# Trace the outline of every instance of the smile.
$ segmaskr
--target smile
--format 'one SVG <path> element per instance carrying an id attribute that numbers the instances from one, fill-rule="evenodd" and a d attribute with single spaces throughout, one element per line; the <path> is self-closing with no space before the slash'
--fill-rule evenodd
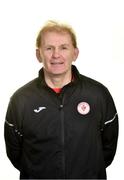
<path id="1" fill-rule="evenodd" d="M 62 62 L 53 62 L 50 64 L 55 65 L 60 65 L 64 63 Z"/>

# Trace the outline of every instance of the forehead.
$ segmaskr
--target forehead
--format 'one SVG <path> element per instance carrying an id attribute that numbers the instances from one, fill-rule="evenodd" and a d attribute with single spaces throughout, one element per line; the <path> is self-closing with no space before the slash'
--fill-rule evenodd
<path id="1" fill-rule="evenodd" d="M 57 44 L 72 44 L 72 40 L 70 34 L 66 32 L 45 32 L 43 37 L 42 38 L 42 43 L 41 41 L 42 45 L 47 45 L 48 44 L 52 45 Z"/>

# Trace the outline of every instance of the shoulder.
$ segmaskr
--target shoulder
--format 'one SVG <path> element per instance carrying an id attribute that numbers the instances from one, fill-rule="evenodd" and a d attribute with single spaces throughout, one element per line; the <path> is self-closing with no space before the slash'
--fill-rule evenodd
<path id="1" fill-rule="evenodd" d="M 107 88 L 102 84 L 102 83 L 96 80 L 84 75 L 80 74 L 80 79 L 82 82 L 83 83 L 86 85 L 88 85 L 92 87 L 92 86 L 97 87 Z"/>
<path id="2" fill-rule="evenodd" d="M 82 90 L 89 92 L 93 94 L 93 92 L 97 92 L 95 93 L 102 92 L 106 92 L 108 91 L 107 87 L 100 82 L 96 80 L 82 74 L 81 74 L 75 66 L 72 67 L 72 68 L 74 76 L 77 81 L 77 82 L 80 86 Z"/>
<path id="3" fill-rule="evenodd" d="M 85 76 L 81 74 L 80 75 L 81 85 L 83 89 L 86 89 L 84 90 L 88 92 L 86 93 L 91 93 L 95 96 L 96 94 L 96 96 L 103 95 L 101 96 L 106 96 L 110 95 L 110 93 L 108 89 L 105 85 L 98 81 L 89 77 Z"/>
<path id="4" fill-rule="evenodd" d="M 34 93 L 35 91 L 36 93 L 37 87 L 37 79 L 39 78 L 36 78 L 31 81 L 27 83 L 21 87 L 16 90 L 11 97 L 11 101 L 16 101 L 20 100 L 21 102 L 25 99 L 30 98 Z"/>

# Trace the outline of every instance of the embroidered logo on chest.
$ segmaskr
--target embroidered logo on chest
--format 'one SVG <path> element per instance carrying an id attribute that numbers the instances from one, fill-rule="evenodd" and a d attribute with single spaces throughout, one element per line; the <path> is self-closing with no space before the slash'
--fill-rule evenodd
<path id="1" fill-rule="evenodd" d="M 77 107 L 77 110 L 80 114 L 85 115 L 89 113 L 90 111 L 90 105 L 86 102 L 80 102 Z"/>
<path id="2" fill-rule="evenodd" d="M 37 113 L 38 113 L 43 110 L 47 108 L 45 107 L 38 107 L 38 109 L 34 109 L 34 112 Z"/>

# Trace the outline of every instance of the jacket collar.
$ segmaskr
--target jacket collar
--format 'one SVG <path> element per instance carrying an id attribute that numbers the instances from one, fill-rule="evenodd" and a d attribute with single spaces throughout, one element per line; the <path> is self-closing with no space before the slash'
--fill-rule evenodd
<path id="1" fill-rule="evenodd" d="M 80 74 L 77 68 L 75 67 L 77 66 L 72 65 L 72 76 L 73 76 L 72 80 L 73 78 L 72 82 L 71 82 L 65 86 L 71 85 L 74 85 L 78 83 L 79 83 L 80 79 Z M 48 87 L 48 86 L 45 81 L 44 75 L 44 71 L 42 67 L 39 71 L 38 82 L 38 86 L 41 87 L 41 86 L 44 87 Z"/>

